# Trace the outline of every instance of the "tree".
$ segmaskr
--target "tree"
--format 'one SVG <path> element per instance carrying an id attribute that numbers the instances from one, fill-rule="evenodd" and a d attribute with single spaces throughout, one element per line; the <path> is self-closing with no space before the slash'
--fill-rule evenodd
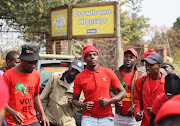
<path id="1" fill-rule="evenodd" d="M 176 22 L 173 23 L 173 27 L 169 29 L 163 27 L 158 29 L 157 26 L 154 30 L 153 36 L 151 41 L 149 41 L 150 43 L 149 47 L 154 48 L 158 44 L 167 44 L 167 38 L 170 46 L 170 49 L 172 54 L 172 58 L 173 58 L 175 64 L 177 65 L 176 72 L 180 74 L 180 71 L 177 70 L 180 69 L 180 56 L 179 58 L 180 52 L 180 26 L 179 28 L 180 24 L 180 17 L 178 18 L 177 18 Z M 152 27 L 151 29 L 151 33 L 153 31 Z"/>
<path id="2" fill-rule="evenodd" d="M 168 37 L 170 40 L 171 44 L 170 44 L 173 49 L 174 52 L 173 55 L 176 63 L 177 61 L 179 64 L 179 69 L 180 67 L 180 56 L 179 58 L 180 52 L 179 54 L 180 50 L 180 43 L 179 45 L 180 41 L 180 17 L 179 17 L 175 20 L 177 21 L 173 23 L 173 28 L 172 29 L 168 31 Z"/>
<path id="3" fill-rule="evenodd" d="M 180 29 L 180 17 L 179 17 L 175 20 L 177 21 L 173 23 L 173 28 Z"/>
<path id="4" fill-rule="evenodd" d="M 102 0 L 15 0 L 7 0 L 5 1 L 1 0 L 0 3 L 0 19 L 6 19 L 8 26 L 14 28 L 15 30 L 22 31 L 34 31 L 32 32 L 27 32 L 23 34 L 23 38 L 27 41 L 42 41 L 45 37 L 48 32 L 49 35 L 50 31 L 50 28 L 49 9 L 54 7 L 61 6 L 67 4 L 77 4 L 82 3 L 97 2 Z M 121 14 L 120 22 L 121 24 L 121 35 L 123 40 L 127 43 L 141 40 L 143 35 L 144 35 L 143 30 L 144 28 L 148 26 L 147 21 L 150 20 L 142 15 L 139 16 L 139 12 L 141 11 L 141 4 L 143 0 L 120 0 L 120 3 L 121 7 L 126 6 L 127 10 L 121 10 L 120 14 Z"/>
<path id="5" fill-rule="evenodd" d="M 125 42 L 126 43 L 131 43 L 136 42 L 142 40 L 142 38 L 144 35 L 144 29 L 148 27 L 150 25 L 148 24 L 147 23 L 149 19 L 150 18 L 146 18 L 142 15 L 140 15 L 140 14 L 142 7 L 142 1 L 144 0 L 124 0 L 120 1 L 121 8 L 126 7 L 126 10 L 121 9 L 120 17 L 121 23 L 120 21 L 121 29 L 121 34 L 122 38 Z"/>
<path id="6" fill-rule="evenodd" d="M 27 41 L 31 41 L 40 42 L 44 43 L 44 39 L 47 34 L 50 34 L 50 11 L 49 13 L 50 8 L 52 8 L 60 6 L 70 4 L 83 3 L 96 2 L 100 0 L 90 0 L 92 1 L 86 0 L 1 0 L 0 3 L 0 19 L 5 19 L 6 22 L 8 26 L 18 31 L 25 31 L 25 32 L 22 37 Z"/>

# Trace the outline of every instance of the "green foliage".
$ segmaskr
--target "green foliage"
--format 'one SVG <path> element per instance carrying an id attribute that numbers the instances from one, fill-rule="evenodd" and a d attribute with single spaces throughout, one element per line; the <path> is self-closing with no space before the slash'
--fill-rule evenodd
<path id="1" fill-rule="evenodd" d="M 31 41 L 42 42 L 42 41 L 45 37 L 46 32 L 48 35 L 50 32 L 50 8 L 52 8 L 60 6 L 70 4 L 83 3 L 92 2 L 88 0 L 5 0 L 1 0 L 0 3 L 0 19 L 6 19 L 6 22 L 8 26 L 18 31 L 27 31 L 25 32 L 27 33 L 23 34 L 23 38 L 27 41 Z M 28 31 L 34 31 L 32 32 L 26 32 Z"/>
<path id="2" fill-rule="evenodd" d="M 175 73 L 178 75 L 180 75 L 180 61 L 176 61 L 174 62 L 175 66 Z"/>
<path id="3" fill-rule="evenodd" d="M 180 23 L 180 18 L 177 18 L 176 22 L 174 22 L 174 24 L 173 28 L 170 29 L 165 32 L 161 32 L 157 31 L 155 32 L 155 36 L 153 38 L 151 42 L 150 47 L 152 47 L 152 48 L 158 45 L 158 44 L 162 44 L 167 45 L 167 38 L 169 43 L 170 44 L 170 48 L 172 55 L 173 61 L 174 59 L 174 65 L 175 63 L 177 67 L 176 70 L 177 73 L 180 74 L 180 69 L 179 71 L 180 65 L 180 56 L 179 58 L 180 52 L 180 27 L 179 29 Z"/>
<path id="4" fill-rule="evenodd" d="M 180 48 L 180 44 L 179 46 L 180 40 L 180 29 L 176 29 L 172 28 L 168 30 L 167 33 L 157 31 L 156 30 L 155 35 L 151 41 L 151 44 L 149 45 L 152 49 L 153 48 L 159 44 L 162 44 L 167 45 L 167 38 L 170 45 L 170 47 L 173 57 L 174 60 L 180 60 L 178 54 L 179 56 Z"/>
<path id="5" fill-rule="evenodd" d="M 26 41 L 43 42 L 45 35 L 50 33 L 50 11 L 49 13 L 50 8 L 52 8 L 68 4 L 72 4 L 87 3 L 93 2 L 94 3 L 103 0 L 0 0 L 0 19 L 6 19 L 6 23 L 7 23 L 9 27 L 13 28 L 18 31 L 34 31 L 34 33 L 30 32 L 26 32 L 23 36 L 23 37 Z M 139 12 L 141 12 L 141 4 L 143 0 L 120 0 L 120 3 L 121 7 L 125 6 L 129 9 L 125 10 L 121 10 L 120 14 L 121 32 L 122 39 L 127 43 L 141 40 L 144 34 L 143 30 L 148 26 L 147 22 L 149 19 L 144 17 L 143 15 L 139 15 Z"/>
<path id="6" fill-rule="evenodd" d="M 173 28 L 178 29 L 180 29 L 180 17 L 179 17 L 175 20 L 177 21 L 173 23 Z"/>
<path id="7" fill-rule="evenodd" d="M 121 9 L 120 17 L 121 33 L 122 39 L 123 39 L 125 43 L 127 43 L 132 42 L 130 43 L 136 42 L 141 40 L 144 35 L 144 29 L 150 25 L 147 23 L 149 19 L 150 18 L 145 18 L 143 15 L 139 15 L 139 14 L 141 11 L 142 5 L 142 1 L 144 0 L 122 0 L 120 4 L 122 9 L 123 6 L 126 6 L 127 10 L 123 10 Z"/>

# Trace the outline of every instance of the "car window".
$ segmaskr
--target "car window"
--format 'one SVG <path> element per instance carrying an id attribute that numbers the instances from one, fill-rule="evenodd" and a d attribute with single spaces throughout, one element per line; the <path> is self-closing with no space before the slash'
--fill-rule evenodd
<path id="1" fill-rule="evenodd" d="M 41 78 L 40 82 L 41 86 L 45 86 L 52 74 L 52 73 L 57 72 L 62 72 L 68 69 L 68 66 L 62 66 L 58 64 L 45 64 L 41 65 L 40 69 L 39 73 L 40 71 L 40 78 Z"/>

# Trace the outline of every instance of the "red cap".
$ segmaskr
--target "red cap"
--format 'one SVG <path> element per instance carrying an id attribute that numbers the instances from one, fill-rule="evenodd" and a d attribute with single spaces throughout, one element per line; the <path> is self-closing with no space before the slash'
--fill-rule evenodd
<path id="1" fill-rule="evenodd" d="M 154 49 L 150 49 L 146 51 L 143 56 L 145 58 L 152 53 L 155 53 L 155 50 Z"/>
<path id="2" fill-rule="evenodd" d="M 138 53 L 132 48 L 129 49 L 124 52 L 124 56 L 125 54 L 125 53 L 130 51 L 131 52 L 132 52 L 134 56 L 136 56 L 137 59 L 138 57 Z"/>
<path id="3" fill-rule="evenodd" d="M 2 76 L 0 74 L 0 109 L 1 109 L 8 103 L 9 97 L 9 92 L 6 84 Z"/>
<path id="4" fill-rule="evenodd" d="M 86 54 L 90 52 L 97 52 L 99 56 L 99 52 L 94 46 L 90 45 L 88 45 L 84 47 L 83 50 L 83 58 L 85 58 Z"/>
<path id="5" fill-rule="evenodd" d="M 177 95 L 175 96 L 163 104 L 159 111 L 158 112 L 154 121 L 154 123 L 156 123 L 162 119 L 167 116 L 176 115 L 180 115 L 180 106 L 179 108 L 180 104 L 180 95 Z"/>

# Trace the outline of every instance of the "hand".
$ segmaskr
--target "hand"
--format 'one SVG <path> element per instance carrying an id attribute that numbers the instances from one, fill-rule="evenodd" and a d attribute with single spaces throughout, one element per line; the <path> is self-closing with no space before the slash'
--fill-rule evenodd
<path id="1" fill-rule="evenodd" d="M 128 114 L 131 115 L 135 114 L 134 113 L 134 105 L 132 105 L 128 110 Z"/>
<path id="2" fill-rule="evenodd" d="M 41 126 L 43 125 L 43 122 L 40 114 L 38 113 L 36 116 L 36 117 L 38 120 Z"/>
<path id="3" fill-rule="evenodd" d="M 123 106 L 122 101 L 119 101 L 117 102 L 118 106 L 122 107 Z"/>
<path id="4" fill-rule="evenodd" d="M 100 97 L 99 100 L 100 105 L 103 107 L 108 106 L 110 103 L 110 99 L 108 99 L 104 97 Z"/>
<path id="5" fill-rule="evenodd" d="M 41 118 L 44 125 L 45 126 L 50 126 L 49 123 L 49 122 L 46 117 L 45 114 L 42 114 Z"/>
<path id="6" fill-rule="evenodd" d="M 39 122 L 41 122 L 42 118 L 41 120 L 41 116 L 42 115 L 38 114 L 36 116 Z"/>
<path id="7" fill-rule="evenodd" d="M 19 112 L 15 111 L 12 113 L 12 117 L 15 123 L 18 125 L 22 124 L 22 122 L 24 122 L 23 118 L 26 118 Z"/>
<path id="8" fill-rule="evenodd" d="M 152 107 L 147 107 L 146 110 L 149 116 L 150 116 L 152 111 Z"/>
<path id="9" fill-rule="evenodd" d="M 94 102 L 90 101 L 82 103 L 83 104 L 82 107 L 83 110 L 91 110 L 93 106 Z"/>
<path id="10" fill-rule="evenodd" d="M 73 98 L 72 97 L 68 97 L 68 103 L 71 104 L 72 104 L 72 100 Z"/>
<path id="11" fill-rule="evenodd" d="M 143 117 L 143 111 L 138 111 L 136 114 L 136 121 L 141 121 Z"/>

